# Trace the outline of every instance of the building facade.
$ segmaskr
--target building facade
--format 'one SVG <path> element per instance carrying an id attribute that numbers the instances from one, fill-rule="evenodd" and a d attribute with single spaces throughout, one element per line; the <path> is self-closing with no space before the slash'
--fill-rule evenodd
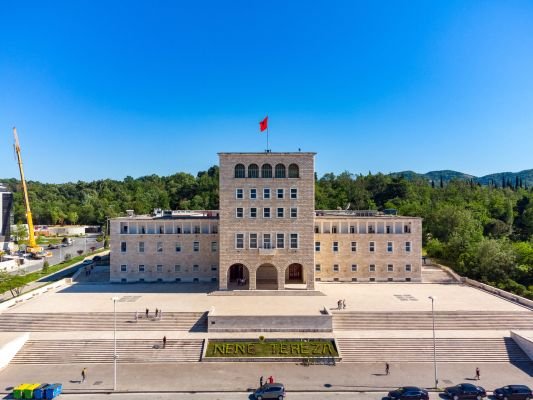
<path id="1" fill-rule="evenodd" d="M 287 288 L 314 289 L 314 281 L 338 281 L 361 282 L 386 281 L 421 281 L 421 249 L 422 227 L 420 218 L 391 215 L 370 211 L 363 212 L 343 211 L 314 211 L 314 153 L 266 153 L 220 153 L 219 211 L 157 211 L 151 216 L 136 216 L 130 211 L 127 216 L 111 219 L 111 282 L 161 281 L 168 282 L 217 282 L 220 290 L 245 289 L 283 290 Z"/>
<path id="2" fill-rule="evenodd" d="M 2 186 L 0 186 L 0 250 L 4 250 L 7 249 L 11 234 L 10 228 L 13 223 L 13 194 L 6 189 Z"/>

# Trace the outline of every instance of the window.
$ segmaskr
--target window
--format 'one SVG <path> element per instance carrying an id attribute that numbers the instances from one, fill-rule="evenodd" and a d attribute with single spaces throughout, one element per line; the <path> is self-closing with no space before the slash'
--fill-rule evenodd
<path id="1" fill-rule="evenodd" d="M 250 218 L 256 218 L 257 216 L 257 208 L 253 207 L 251 208 L 250 209 Z"/>
<path id="2" fill-rule="evenodd" d="M 285 247 L 284 244 L 284 240 L 285 236 L 284 233 L 277 233 L 276 236 L 277 240 L 276 241 L 276 246 L 278 249 L 282 249 Z"/>
<path id="3" fill-rule="evenodd" d="M 279 199 L 283 199 L 284 197 L 284 189 L 282 188 L 278 188 L 277 191 L 277 198 Z"/>
<path id="4" fill-rule="evenodd" d="M 182 228 L 179 226 L 177 226 L 176 229 L 176 234 L 181 234 L 182 232 Z"/>
<path id="5" fill-rule="evenodd" d="M 298 213 L 298 209 L 296 208 L 290 208 L 290 218 L 297 218 Z"/>
<path id="6" fill-rule="evenodd" d="M 369 243 L 369 252 L 374 252 L 375 250 L 375 243 L 376 242 L 372 241 L 370 242 Z"/>
<path id="7" fill-rule="evenodd" d="M 145 226 L 141 226 L 140 230 L 141 234 L 145 234 L 146 232 L 146 228 Z"/>
<path id="8" fill-rule="evenodd" d="M 272 166 L 269 164 L 263 164 L 261 170 L 261 174 L 262 178 L 272 178 Z"/>
<path id="9" fill-rule="evenodd" d="M 159 234 L 164 234 L 164 226 L 162 225 L 160 226 L 159 227 Z"/>
<path id="10" fill-rule="evenodd" d="M 249 247 L 254 249 L 257 248 L 257 234 L 255 233 L 250 233 L 249 236 Z"/>
<path id="11" fill-rule="evenodd" d="M 284 208 L 280 207 L 278 208 L 277 209 L 277 217 L 279 218 L 283 218 L 284 216 Z"/>
<path id="12" fill-rule="evenodd" d="M 405 226 L 404 224 L 404 233 L 411 233 L 411 226 L 410 224 L 406 224 Z"/>
<path id="13" fill-rule="evenodd" d="M 199 278 L 193 278 L 193 283 L 199 283 Z"/>
<path id="14" fill-rule="evenodd" d="M 289 167 L 289 178 L 299 178 L 299 169 L 298 165 L 294 164 L 290 164 Z"/>
<path id="15" fill-rule="evenodd" d="M 127 234 L 128 232 L 128 225 L 123 225 L 122 229 L 122 233 Z"/>
<path id="16" fill-rule="evenodd" d="M 388 234 L 392 233 L 392 227 L 389 225 L 387 225 L 386 228 L 386 233 Z"/>
<path id="17" fill-rule="evenodd" d="M 121 242 L 121 252 L 126 252 L 127 250 L 127 246 L 126 242 Z"/>
<path id="18" fill-rule="evenodd" d="M 176 278 L 175 281 L 177 282 L 181 282 L 181 278 Z"/>
<path id="19" fill-rule="evenodd" d="M 321 244 L 321 242 L 317 241 L 315 243 L 315 250 L 316 252 L 320 252 Z"/>
<path id="20" fill-rule="evenodd" d="M 199 270 L 199 265 L 193 265 L 193 272 L 198 272 Z"/>
<path id="21" fill-rule="evenodd" d="M 319 226 L 315 226 L 314 231 L 314 233 L 318 234 L 319 232 L 320 234 L 320 230 Z"/>
<path id="22" fill-rule="evenodd" d="M 351 243 L 351 250 L 352 252 L 356 252 L 357 250 L 357 242 L 353 241 Z"/>
<path id="23" fill-rule="evenodd" d="M 316 264 L 315 266 L 315 270 L 316 272 L 320 272 L 321 270 L 321 266 L 320 264 Z"/>
<path id="24" fill-rule="evenodd" d="M 375 266 L 374 264 L 370 264 L 369 267 L 369 272 L 375 272 L 376 270 Z"/>
<path id="25" fill-rule="evenodd" d="M 235 178 L 245 178 L 245 166 L 242 164 L 237 164 L 235 167 Z"/>
<path id="26" fill-rule="evenodd" d="M 332 234 L 337 234 L 337 226 L 332 226 Z"/>
<path id="27" fill-rule="evenodd" d="M 266 249 L 270 249 L 272 248 L 271 241 L 271 235 L 269 234 L 263 234 L 263 248 Z"/>
<path id="28" fill-rule="evenodd" d="M 393 251 L 393 242 L 389 241 L 388 243 L 387 241 L 387 251 L 388 253 L 392 253 Z"/>
<path id="29" fill-rule="evenodd" d="M 156 268 L 157 273 L 162 273 L 163 271 L 163 265 L 157 265 Z"/>
<path id="30" fill-rule="evenodd" d="M 407 252 L 411 252 L 411 242 L 405 242 L 405 251 Z"/>
<path id="31" fill-rule="evenodd" d="M 392 279 L 394 278 L 390 277 L 386 279 L 388 280 L 387 281 L 391 282 L 394 280 Z"/>
<path id="32" fill-rule="evenodd" d="M 350 232 L 351 234 L 355 234 L 356 232 L 356 227 L 354 226 L 350 226 Z"/>
<path id="33" fill-rule="evenodd" d="M 199 234 L 200 232 L 200 226 L 194 226 L 193 229 L 193 233 L 195 234 Z"/>
<path id="34" fill-rule="evenodd" d="M 334 264 L 333 267 L 333 272 L 339 272 L 339 266 L 338 264 Z"/>
<path id="35" fill-rule="evenodd" d="M 243 218 L 243 209 L 242 207 L 238 207 L 237 209 L 236 207 L 236 218 Z"/>
<path id="36" fill-rule="evenodd" d="M 297 199 L 298 197 L 298 192 L 297 188 L 291 188 L 290 191 L 290 198 L 293 199 Z"/>
<path id="37" fill-rule="evenodd" d="M 176 273 L 179 272 L 181 272 L 181 266 L 179 265 L 175 265 L 174 270 Z"/>
<path id="38" fill-rule="evenodd" d="M 270 209 L 269 207 L 265 207 L 263 210 L 263 218 L 270 218 Z"/>
<path id="39" fill-rule="evenodd" d="M 286 170 L 284 165 L 282 164 L 277 164 L 275 167 L 275 178 L 285 178 L 286 176 Z"/>
<path id="40" fill-rule="evenodd" d="M 375 278 L 374 277 L 370 277 L 372 278 L 369 278 L 370 283 L 371 282 L 375 282 Z"/>
<path id="41" fill-rule="evenodd" d="M 138 245 L 138 250 L 140 253 L 144 253 L 145 246 L 144 242 L 139 242 Z"/>
<path id="42" fill-rule="evenodd" d="M 244 234 L 242 233 L 236 233 L 235 240 L 235 245 L 236 249 L 244 249 Z"/>
<path id="43" fill-rule="evenodd" d="M 333 252 L 338 252 L 339 248 L 339 246 L 338 241 L 334 241 L 332 245 L 332 248 Z"/>
<path id="44" fill-rule="evenodd" d="M 177 252 L 181 252 L 181 245 L 180 243 L 176 243 L 175 246 L 175 251 Z"/>
<path id="45" fill-rule="evenodd" d="M 412 268 L 411 264 L 407 264 L 406 266 L 405 264 L 405 272 L 412 272 Z"/>
<path id="46" fill-rule="evenodd" d="M 218 246 L 217 242 L 213 241 L 212 243 L 211 241 L 211 251 L 213 252 L 217 252 L 218 248 Z"/>
<path id="47" fill-rule="evenodd" d="M 354 282 L 358 282 L 357 281 L 358 278 L 356 277 L 352 277 L 352 279 L 350 279 Z"/>
<path id="48" fill-rule="evenodd" d="M 161 242 L 157 242 L 156 251 L 159 252 L 163 252 L 163 243 Z"/>
<path id="49" fill-rule="evenodd" d="M 257 197 L 257 189 L 255 188 L 251 188 L 250 191 L 250 199 L 256 199 Z"/>
<path id="50" fill-rule="evenodd" d="M 374 234 L 375 232 L 375 230 L 374 225 L 368 225 L 368 233 L 370 234 Z"/>
<path id="51" fill-rule="evenodd" d="M 353 272 L 357 272 L 357 265 L 353 264 L 351 266 L 351 271 Z"/>
<path id="52" fill-rule="evenodd" d="M 196 242 L 193 242 L 193 251 L 195 252 L 199 252 L 200 248 L 200 243 L 198 241 L 194 241 Z"/>
<path id="53" fill-rule="evenodd" d="M 394 268 L 392 264 L 388 264 L 387 267 L 387 272 L 394 272 Z"/>
<path id="54" fill-rule="evenodd" d="M 298 247 L 298 234 L 296 233 L 291 233 L 290 236 L 290 248 L 293 249 L 297 249 Z"/>
<path id="55" fill-rule="evenodd" d="M 139 264 L 138 269 L 140 273 L 144 273 L 145 271 L 145 267 L 144 265 L 140 265 Z"/>
<path id="56" fill-rule="evenodd" d="M 236 199 L 243 199 L 243 189 L 241 188 L 237 188 L 236 191 Z"/>
<path id="57" fill-rule="evenodd" d="M 122 272 L 127 272 L 127 265 L 121 265 L 120 270 Z"/>
<path id="58" fill-rule="evenodd" d="M 251 178 L 259 178 L 259 168 L 257 164 L 250 164 L 248 167 L 248 177 Z"/>
<path id="59" fill-rule="evenodd" d="M 264 188 L 263 191 L 263 199 L 270 199 L 270 188 Z"/>
<path id="60" fill-rule="evenodd" d="M 411 280 L 411 278 L 410 277 L 406 277 L 405 280 L 406 282 L 410 282 Z"/>
<path id="61" fill-rule="evenodd" d="M 217 265 L 212 265 L 211 267 L 211 271 L 213 272 L 218 270 L 218 269 Z"/>

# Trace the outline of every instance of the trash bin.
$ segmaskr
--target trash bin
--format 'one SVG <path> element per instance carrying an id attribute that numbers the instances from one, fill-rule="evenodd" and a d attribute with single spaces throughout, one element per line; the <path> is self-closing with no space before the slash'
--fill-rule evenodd
<path id="1" fill-rule="evenodd" d="M 34 389 L 35 389 L 41 385 L 40 383 L 33 383 L 31 384 L 27 384 L 23 391 L 23 398 L 26 399 L 32 399 L 33 397 L 33 393 Z"/>
<path id="2" fill-rule="evenodd" d="M 24 389 L 30 384 L 25 383 L 23 384 L 21 384 L 13 389 L 13 397 L 16 399 L 22 399 L 23 397 Z"/>
<path id="3" fill-rule="evenodd" d="M 45 391 L 45 399 L 52 399 L 56 397 L 61 393 L 62 389 L 62 384 L 56 383 L 48 385 L 48 386 Z"/>
<path id="4" fill-rule="evenodd" d="M 34 389 L 33 393 L 34 399 L 39 399 L 37 400 L 44 399 L 45 399 L 45 389 L 50 385 L 46 383 L 42 383 L 38 388 Z"/>

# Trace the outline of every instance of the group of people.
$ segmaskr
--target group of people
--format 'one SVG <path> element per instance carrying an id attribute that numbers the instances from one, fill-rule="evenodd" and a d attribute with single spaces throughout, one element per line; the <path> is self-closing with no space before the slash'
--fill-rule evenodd
<path id="1" fill-rule="evenodd" d="M 260 386 L 261 387 L 266 383 L 270 384 L 274 383 L 274 379 L 272 375 L 266 379 L 266 382 L 264 382 L 264 378 L 262 375 L 259 380 Z"/>
<path id="2" fill-rule="evenodd" d="M 162 318 L 162 310 L 161 310 L 157 308 L 155 310 L 155 318 L 161 320 Z M 146 308 L 145 311 L 145 316 L 147 320 L 150 316 L 150 312 L 148 308 Z M 136 310 L 134 317 L 136 322 L 137 322 L 139 318 L 139 314 Z"/>
<path id="3" fill-rule="evenodd" d="M 337 303 L 337 308 L 338 310 L 345 309 L 346 309 L 346 300 L 344 299 L 339 299 Z"/>

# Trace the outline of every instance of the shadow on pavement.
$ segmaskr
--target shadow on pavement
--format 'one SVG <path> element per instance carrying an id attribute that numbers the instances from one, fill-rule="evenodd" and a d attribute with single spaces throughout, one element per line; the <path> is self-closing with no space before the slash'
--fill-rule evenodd
<path id="1" fill-rule="evenodd" d="M 216 284 L 204 283 L 176 283 L 172 282 L 166 283 L 157 283 L 106 283 L 86 285 L 82 284 L 75 284 L 57 291 L 63 293 L 205 293 L 209 293 L 217 289 Z"/>

